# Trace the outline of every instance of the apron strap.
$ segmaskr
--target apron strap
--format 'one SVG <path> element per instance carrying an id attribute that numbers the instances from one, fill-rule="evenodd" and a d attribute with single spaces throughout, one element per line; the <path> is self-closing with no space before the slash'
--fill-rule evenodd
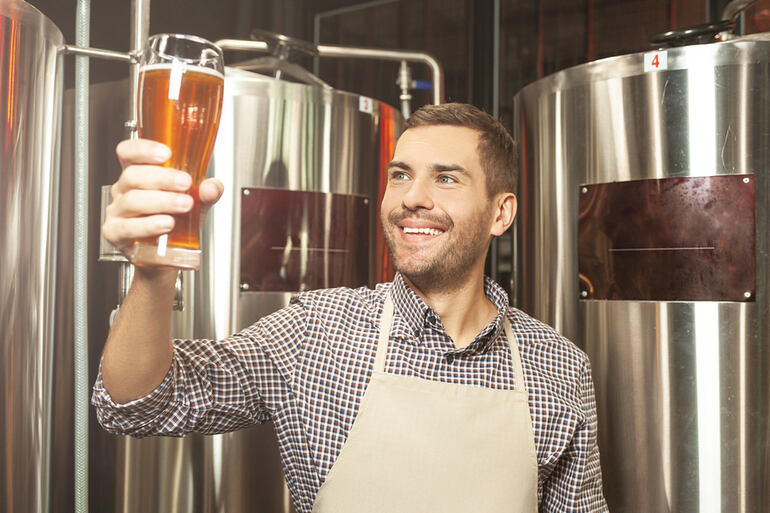
<path id="1" fill-rule="evenodd" d="M 515 390 L 523 391 L 526 392 L 526 388 L 524 380 L 523 370 L 519 351 L 517 341 L 514 335 L 509 320 L 505 316 L 504 321 L 505 334 L 510 346 L 514 371 L 515 383 Z"/>
<path id="2" fill-rule="evenodd" d="M 374 365 L 374 371 L 380 372 L 384 372 L 389 338 L 394 310 L 394 304 L 390 293 L 388 293 L 385 300 L 382 313 L 380 320 L 380 327 L 378 343 Z"/>

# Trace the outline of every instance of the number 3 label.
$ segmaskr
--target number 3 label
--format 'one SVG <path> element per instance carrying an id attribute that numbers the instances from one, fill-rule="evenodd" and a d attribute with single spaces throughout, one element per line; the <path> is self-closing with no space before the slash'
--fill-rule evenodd
<path id="1" fill-rule="evenodd" d="M 644 71 L 646 72 L 662 70 L 667 70 L 667 51 L 657 51 L 655 52 L 649 52 L 644 54 Z"/>

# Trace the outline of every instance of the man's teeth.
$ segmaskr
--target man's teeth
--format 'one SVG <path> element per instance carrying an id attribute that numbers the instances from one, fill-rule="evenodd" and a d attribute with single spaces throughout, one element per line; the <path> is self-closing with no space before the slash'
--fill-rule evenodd
<path id="1" fill-rule="evenodd" d="M 404 233 L 411 234 L 439 235 L 442 231 L 437 229 L 429 228 L 417 228 L 403 227 Z"/>

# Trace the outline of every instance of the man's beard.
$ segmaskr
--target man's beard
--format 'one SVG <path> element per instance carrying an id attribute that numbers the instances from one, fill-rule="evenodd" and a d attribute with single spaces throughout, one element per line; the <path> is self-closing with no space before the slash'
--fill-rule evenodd
<path id="1" fill-rule="evenodd" d="M 394 268 L 422 290 L 448 290 L 461 283 L 462 279 L 485 254 L 489 245 L 489 236 L 483 230 L 489 215 L 482 211 L 463 226 L 456 227 L 451 218 L 446 215 L 439 216 L 427 214 L 420 210 L 410 212 L 402 209 L 390 213 L 387 217 L 381 216 L 384 234 L 393 262 Z M 397 253 L 397 242 L 395 238 L 400 236 L 398 223 L 405 218 L 424 220 L 441 227 L 445 232 L 439 236 L 445 238 L 440 247 L 432 248 L 432 253 L 421 260 L 409 255 L 402 259 Z"/>

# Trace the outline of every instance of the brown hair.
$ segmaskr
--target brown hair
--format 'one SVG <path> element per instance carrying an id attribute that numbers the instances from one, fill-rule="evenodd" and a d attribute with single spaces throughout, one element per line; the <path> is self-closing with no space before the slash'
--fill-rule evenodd
<path id="1" fill-rule="evenodd" d="M 438 105 L 427 105 L 420 108 L 411 115 L 406 122 L 406 129 L 426 126 L 445 125 L 465 127 L 478 131 L 480 138 L 478 146 L 479 157 L 486 174 L 486 184 L 489 195 L 493 196 L 501 192 L 515 192 L 518 175 L 516 145 L 512 138 L 502 124 L 487 113 L 472 105 L 457 103 L 447 103 Z"/>

